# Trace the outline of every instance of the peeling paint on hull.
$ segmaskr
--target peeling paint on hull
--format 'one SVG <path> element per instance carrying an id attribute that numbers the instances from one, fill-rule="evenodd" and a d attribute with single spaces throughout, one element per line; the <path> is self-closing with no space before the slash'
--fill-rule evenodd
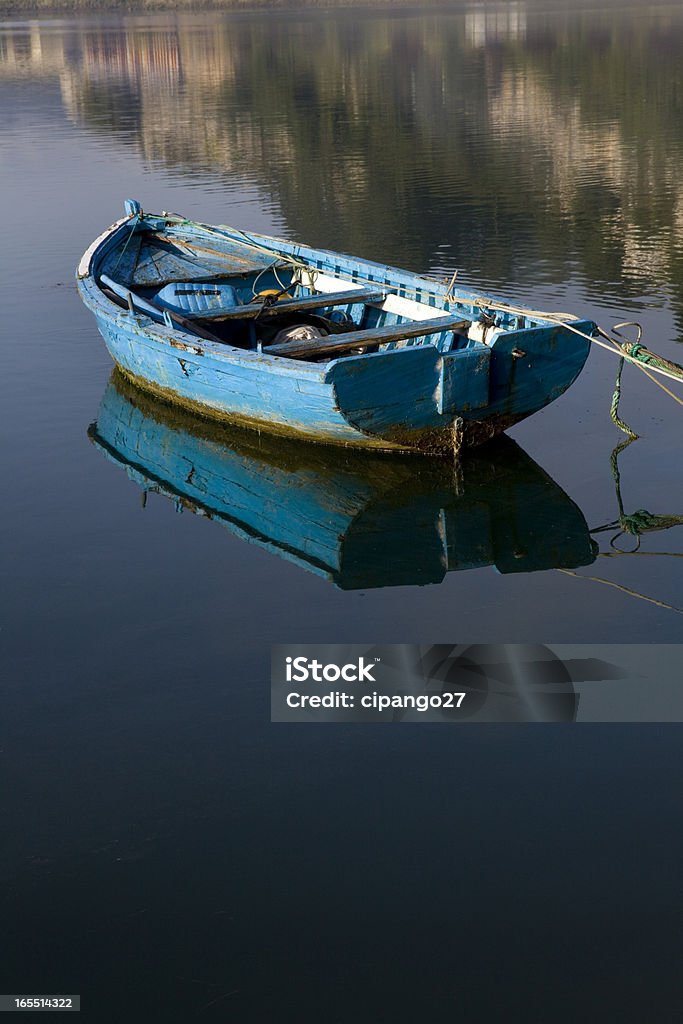
<path id="1" fill-rule="evenodd" d="M 264 431 L 280 436 L 322 444 L 407 454 L 452 455 L 455 449 L 453 429 L 415 432 L 397 430 L 392 438 L 378 439 L 359 432 L 357 438 L 338 439 L 322 434 L 316 435 L 309 431 L 304 432 L 287 426 L 214 408 L 192 400 L 169 388 L 165 388 L 132 373 L 119 363 L 117 370 L 134 386 L 165 402 L 189 411 L 198 416 L 217 422 L 232 424 L 260 432 Z M 485 421 L 470 421 L 463 428 L 459 447 L 477 447 L 495 438 L 519 422 L 524 416 L 503 416 Z"/>
<path id="2" fill-rule="evenodd" d="M 418 451 L 417 445 L 377 439 L 358 433 L 358 439 L 350 438 L 338 439 L 322 433 L 317 434 L 310 430 L 303 431 L 287 425 L 244 415 L 227 409 L 223 410 L 197 402 L 170 388 L 163 387 L 156 383 L 131 373 L 127 368 L 117 363 L 117 368 L 125 378 L 137 387 L 170 404 L 180 407 L 204 418 L 250 429 L 260 432 L 264 431 L 280 436 L 322 444 L 327 444 L 345 447 L 364 447 L 379 451 L 410 452 Z"/>

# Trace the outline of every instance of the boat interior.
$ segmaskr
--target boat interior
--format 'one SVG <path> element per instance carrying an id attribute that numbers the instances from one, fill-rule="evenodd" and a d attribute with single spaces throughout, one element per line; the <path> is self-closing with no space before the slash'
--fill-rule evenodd
<path id="1" fill-rule="evenodd" d="M 99 268 L 98 283 L 109 299 L 135 313 L 211 341 L 274 356 L 317 361 L 426 343 L 446 352 L 481 344 L 485 330 L 508 330 L 526 326 L 525 319 L 504 312 L 491 316 L 477 307 L 456 300 L 439 306 L 428 282 L 418 290 L 391 283 L 390 279 L 377 280 L 318 266 L 262 247 L 235 244 L 220 239 L 185 237 L 163 220 L 157 229 L 141 224 L 105 256 Z"/>

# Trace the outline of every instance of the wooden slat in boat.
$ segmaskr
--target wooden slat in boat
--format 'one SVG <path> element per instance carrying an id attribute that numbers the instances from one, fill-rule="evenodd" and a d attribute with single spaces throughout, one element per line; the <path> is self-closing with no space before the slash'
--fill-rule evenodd
<path id="1" fill-rule="evenodd" d="M 315 356 L 338 354 L 352 348 L 417 337 L 449 331 L 468 329 L 472 322 L 455 316 L 450 316 L 424 321 L 415 321 L 369 329 L 364 329 L 314 340 L 290 341 L 264 347 L 264 351 L 269 355 L 276 355 L 291 358 L 307 358 Z"/>
<path id="2" fill-rule="evenodd" d="M 382 302 L 386 296 L 386 292 L 373 289 L 364 289 L 335 293 L 317 294 L 294 299 L 276 301 L 271 305 L 264 305 L 263 301 L 251 303 L 225 310 L 192 312 L 184 312 L 187 319 L 235 320 L 271 317 L 291 312 L 298 312 L 332 306 L 347 305 L 355 303 Z"/>

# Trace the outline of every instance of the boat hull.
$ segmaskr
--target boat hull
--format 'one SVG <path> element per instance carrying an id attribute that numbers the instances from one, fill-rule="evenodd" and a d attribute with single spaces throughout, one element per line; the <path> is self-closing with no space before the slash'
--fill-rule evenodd
<path id="1" fill-rule="evenodd" d="M 526 329 L 502 330 L 490 344 L 467 342 L 452 350 L 438 341 L 386 347 L 375 352 L 349 355 L 326 362 L 312 362 L 203 339 L 168 319 L 160 321 L 111 300 L 97 282 L 110 253 L 117 254 L 132 228 L 129 220 L 117 223 L 90 247 L 79 267 L 78 284 L 82 299 L 96 316 L 97 326 L 116 365 L 129 380 L 158 397 L 206 417 L 322 443 L 386 450 L 443 453 L 489 440 L 554 400 L 568 388 L 582 370 L 591 343 L 563 324 L 526 324 Z M 274 253 L 290 253 L 323 273 L 343 279 L 344 274 L 379 282 L 401 294 L 417 294 L 424 310 L 450 309 L 443 287 L 396 269 L 258 236 L 259 245 L 272 244 Z M 595 326 L 583 320 L 573 326 L 586 332 Z"/>
<path id="2" fill-rule="evenodd" d="M 209 356 L 156 339 L 150 330 L 100 317 L 97 323 L 112 359 L 125 377 L 138 387 L 167 402 L 178 405 L 204 417 L 310 441 L 391 451 L 438 453 L 453 452 L 454 445 L 475 446 L 498 435 L 523 418 L 524 414 L 501 412 L 481 420 L 472 419 L 459 423 L 459 436 L 455 436 L 452 414 L 438 414 L 439 359 L 436 350 L 429 347 L 400 350 L 383 370 L 374 393 L 370 422 L 353 423 L 351 416 L 361 421 L 363 392 L 371 388 L 371 381 L 357 383 L 355 405 L 345 416 L 341 410 L 333 373 L 302 363 L 298 373 L 278 373 L 273 358 L 263 360 L 264 366 L 246 365 L 244 358 L 212 360 Z M 344 395 L 349 406 L 354 404 L 347 388 Z M 381 393 L 391 399 L 382 404 Z"/>

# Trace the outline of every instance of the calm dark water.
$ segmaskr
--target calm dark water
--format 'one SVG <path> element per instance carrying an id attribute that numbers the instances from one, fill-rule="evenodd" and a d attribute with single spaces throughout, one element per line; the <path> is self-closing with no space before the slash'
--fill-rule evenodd
<path id="1" fill-rule="evenodd" d="M 515 1014 L 539 1021 L 679 1019 L 680 730 L 676 727 L 413 729 L 269 726 L 267 659 L 272 642 L 680 642 L 683 569 L 683 526 L 647 534 L 635 555 L 616 555 L 604 533 L 589 565 L 590 534 L 619 515 L 610 453 L 621 438 L 608 417 L 616 365 L 596 351 L 576 385 L 559 402 L 512 432 L 522 451 L 503 490 L 492 489 L 486 459 L 464 470 L 462 510 L 498 526 L 471 531 L 438 582 L 424 559 L 400 560 L 399 579 L 316 573 L 152 493 L 143 511 L 138 487 L 87 438 L 106 404 L 111 366 L 93 322 L 77 300 L 72 273 L 82 251 L 133 195 L 147 207 L 277 233 L 426 272 L 459 273 L 461 281 L 543 308 L 567 309 L 606 324 L 638 319 L 652 348 L 683 361 L 683 13 L 675 7 L 546 12 L 517 5 L 422 12 L 99 17 L 0 23 L 0 211 L 2 215 L 2 611 L 3 923 L 2 992 L 81 992 L 89 1020 L 108 1021 L 229 1019 L 239 1021 L 501 1020 Z M 680 408 L 634 370 L 626 373 L 621 413 L 643 436 L 618 459 L 624 510 L 683 515 Z M 378 478 L 350 471 L 340 455 L 331 490 L 349 482 L 363 517 L 374 510 Z M 571 551 L 550 559 L 541 538 L 566 516 Z M 533 502 L 526 484 L 540 487 L 553 501 Z M 424 532 L 402 547 L 419 551 Z"/>

